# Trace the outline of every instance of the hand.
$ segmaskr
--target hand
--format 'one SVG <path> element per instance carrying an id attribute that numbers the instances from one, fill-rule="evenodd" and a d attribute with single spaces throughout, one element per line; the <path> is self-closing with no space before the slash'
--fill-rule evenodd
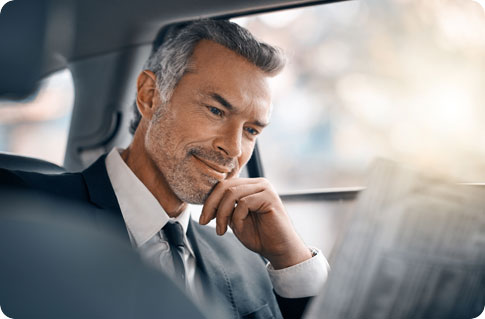
<path id="1" fill-rule="evenodd" d="M 274 269 L 282 269 L 299 263 L 311 258 L 311 253 L 295 231 L 279 197 L 269 182 L 263 178 L 232 178 L 218 183 L 204 204 L 200 218 L 199 223 L 204 225 L 216 217 L 216 230 L 218 235 L 223 235 L 227 230 L 228 224 L 232 229 L 235 235 L 245 247 L 260 254 L 270 261 Z"/>

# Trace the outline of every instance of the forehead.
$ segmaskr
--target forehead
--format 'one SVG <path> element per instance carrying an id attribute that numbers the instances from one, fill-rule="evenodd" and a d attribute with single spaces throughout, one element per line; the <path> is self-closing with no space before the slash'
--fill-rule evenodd
<path id="1" fill-rule="evenodd" d="M 202 40 L 195 46 L 191 61 L 190 73 L 185 76 L 190 78 L 191 82 L 195 82 L 199 96 L 210 96 L 214 93 L 218 94 L 226 99 L 236 107 L 257 106 L 264 109 L 268 114 L 271 103 L 271 94 L 268 82 L 268 75 L 244 58 L 231 50 L 217 43 L 207 40 Z"/>

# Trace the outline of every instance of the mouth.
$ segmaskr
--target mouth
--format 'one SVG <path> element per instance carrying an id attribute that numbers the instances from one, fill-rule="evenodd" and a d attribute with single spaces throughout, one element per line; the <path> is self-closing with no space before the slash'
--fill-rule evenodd
<path id="1" fill-rule="evenodd" d="M 216 178 L 221 180 L 226 178 L 228 174 L 233 170 L 229 168 L 215 163 L 213 163 L 208 161 L 200 158 L 195 155 L 192 156 L 200 163 L 203 164 L 206 169 L 207 170 L 213 174 L 210 174 L 215 176 Z"/>

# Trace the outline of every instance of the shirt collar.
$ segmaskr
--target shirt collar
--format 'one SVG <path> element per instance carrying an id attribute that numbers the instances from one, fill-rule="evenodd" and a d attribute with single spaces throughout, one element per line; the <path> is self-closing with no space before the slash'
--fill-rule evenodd
<path id="1" fill-rule="evenodd" d="M 164 227 L 169 220 L 177 221 L 183 226 L 185 241 L 187 242 L 186 236 L 190 217 L 190 211 L 189 206 L 176 218 L 170 218 L 157 200 L 153 195 L 126 164 L 120 155 L 122 149 L 114 148 L 106 158 L 106 168 L 126 225 L 133 242 L 136 247 L 140 247 Z"/>

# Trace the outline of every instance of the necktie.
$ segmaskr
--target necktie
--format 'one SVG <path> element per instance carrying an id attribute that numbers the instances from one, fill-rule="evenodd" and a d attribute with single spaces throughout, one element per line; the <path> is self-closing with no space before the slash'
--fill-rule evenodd
<path id="1" fill-rule="evenodd" d="M 184 288 L 186 287 L 185 270 L 183 259 L 183 247 L 185 246 L 184 241 L 184 236 L 183 227 L 178 222 L 172 223 L 168 222 L 163 228 L 169 244 L 174 265 L 176 281 L 182 284 Z"/>

